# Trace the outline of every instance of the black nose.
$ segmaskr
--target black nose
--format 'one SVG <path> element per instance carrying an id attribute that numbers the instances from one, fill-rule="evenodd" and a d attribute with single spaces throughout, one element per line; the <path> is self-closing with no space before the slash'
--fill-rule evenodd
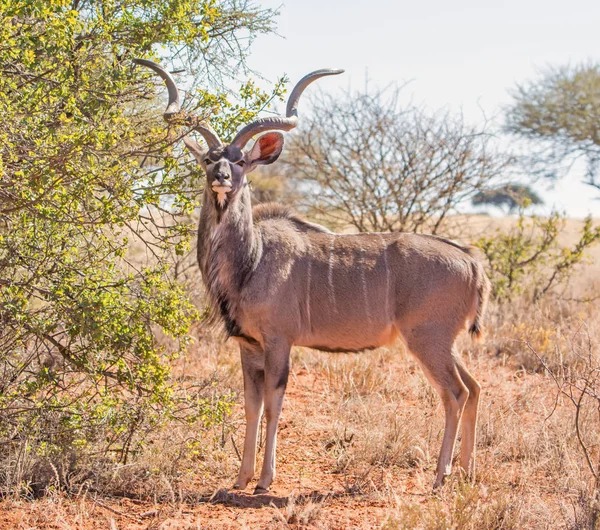
<path id="1" fill-rule="evenodd" d="M 215 179 L 219 181 L 220 184 L 222 184 L 230 179 L 230 177 L 228 174 L 222 173 L 219 173 L 215 174 Z"/>

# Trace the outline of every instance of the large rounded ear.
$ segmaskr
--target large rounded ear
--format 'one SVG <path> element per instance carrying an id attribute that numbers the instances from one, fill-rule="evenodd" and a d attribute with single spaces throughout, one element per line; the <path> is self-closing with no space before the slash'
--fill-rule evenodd
<path id="1" fill-rule="evenodd" d="M 204 158 L 205 152 L 199 143 L 191 139 L 186 136 L 182 138 L 187 148 L 192 154 L 198 163 L 202 163 Z"/>
<path id="2" fill-rule="evenodd" d="M 248 154 L 248 162 L 251 166 L 260 164 L 263 165 L 270 164 L 276 161 L 280 155 L 282 151 L 284 143 L 284 139 L 282 134 L 278 132 L 270 132 L 259 137 Z"/>

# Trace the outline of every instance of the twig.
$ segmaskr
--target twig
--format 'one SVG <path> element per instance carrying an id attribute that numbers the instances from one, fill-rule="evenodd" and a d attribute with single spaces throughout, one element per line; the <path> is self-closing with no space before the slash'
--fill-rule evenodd
<path id="1" fill-rule="evenodd" d="M 113 513 L 118 515 L 135 521 L 139 523 L 142 520 L 137 516 L 131 515 L 118 510 L 108 505 L 97 499 L 90 497 L 93 502 L 99 506 Z"/>
<path id="2" fill-rule="evenodd" d="M 242 459 L 240 455 L 239 451 L 237 447 L 234 438 L 232 433 L 231 438 L 232 444 L 235 451 L 240 462 Z"/>

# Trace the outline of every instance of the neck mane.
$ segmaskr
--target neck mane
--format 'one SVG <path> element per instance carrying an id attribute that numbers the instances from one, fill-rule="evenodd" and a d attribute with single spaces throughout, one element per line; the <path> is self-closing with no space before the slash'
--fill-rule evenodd
<path id="1" fill-rule="evenodd" d="M 224 208 L 219 207 L 212 191 L 207 188 L 205 189 L 198 231 L 198 260 L 203 280 L 210 300 L 212 320 L 223 320 L 227 336 L 241 336 L 242 332 L 239 323 L 239 306 L 240 294 L 253 271 L 260 256 L 260 240 L 254 230 L 249 187 L 247 183 L 234 198 L 229 199 Z"/>

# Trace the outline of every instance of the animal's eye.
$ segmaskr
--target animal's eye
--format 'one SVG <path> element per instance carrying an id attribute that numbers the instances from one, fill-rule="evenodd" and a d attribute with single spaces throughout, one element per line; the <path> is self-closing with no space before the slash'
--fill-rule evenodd
<path id="1" fill-rule="evenodd" d="M 211 159 L 207 158 L 204 160 L 204 164 L 207 165 L 209 165 L 214 163 Z"/>
<path id="2" fill-rule="evenodd" d="M 246 164 L 247 163 L 243 160 L 239 160 L 241 161 L 236 162 L 236 166 L 237 165 L 241 167 L 244 167 Z"/>

